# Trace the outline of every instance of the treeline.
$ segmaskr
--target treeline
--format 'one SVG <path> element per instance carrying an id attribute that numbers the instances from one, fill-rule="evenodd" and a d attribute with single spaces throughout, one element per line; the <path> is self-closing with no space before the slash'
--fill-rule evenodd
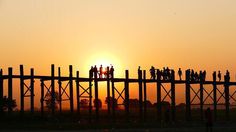
<path id="1" fill-rule="evenodd" d="M 146 103 L 147 108 L 157 108 L 159 104 L 163 109 L 166 109 L 171 107 L 171 106 L 170 102 L 166 101 L 162 101 L 161 103 L 151 103 L 151 101 L 147 100 Z M 129 99 L 129 107 L 132 108 L 139 108 L 139 100 L 137 99 Z M 118 104 L 117 99 L 115 99 L 111 97 L 110 98 L 110 105 L 108 106 L 112 107 L 114 101 L 114 105 L 116 109 L 119 109 L 120 107 L 120 105 L 125 104 L 125 101 L 122 102 L 122 104 Z M 89 107 L 89 100 L 87 99 L 81 99 L 80 102 L 80 107 L 83 109 L 88 109 Z M 102 108 L 102 103 L 101 99 L 98 99 L 97 102 L 94 98 L 93 103 L 93 107 L 96 107 L 97 104 L 99 108 Z M 186 105 L 183 103 L 181 103 L 176 106 L 177 109 L 185 109 Z M 108 104 L 108 98 L 105 99 L 105 104 Z M 143 100 L 143 107 L 145 103 Z"/>

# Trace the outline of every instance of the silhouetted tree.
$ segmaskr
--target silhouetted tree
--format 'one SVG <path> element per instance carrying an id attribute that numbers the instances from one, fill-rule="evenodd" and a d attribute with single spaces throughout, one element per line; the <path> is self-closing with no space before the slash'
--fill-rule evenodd
<path id="1" fill-rule="evenodd" d="M 13 100 L 10 99 L 5 96 L 3 98 L 3 103 L 2 101 L 3 107 L 4 112 L 5 111 L 9 110 L 7 109 L 10 108 L 14 109 L 17 105 L 16 104 L 16 100 L 15 99 Z"/>
<path id="2" fill-rule="evenodd" d="M 102 103 L 101 99 L 96 99 L 98 100 L 94 99 L 93 101 L 94 105 L 94 107 L 99 106 L 97 107 L 102 108 Z"/>
<path id="3" fill-rule="evenodd" d="M 139 100 L 137 99 L 129 99 L 129 107 L 132 108 L 138 108 L 139 106 Z M 147 107 L 152 107 L 153 106 L 151 102 L 148 100 L 146 101 Z M 144 102 L 143 100 L 143 104 L 144 106 Z M 122 102 L 125 103 L 125 102 L 126 101 Z"/>
<path id="4" fill-rule="evenodd" d="M 46 107 L 48 110 L 51 110 L 53 106 L 53 98 L 51 92 L 49 93 L 47 93 L 45 97 L 45 101 Z M 54 101 L 55 107 L 55 109 L 58 109 L 59 99 L 59 94 L 56 90 L 54 95 L 55 97 L 54 96 L 55 99 L 55 103 Z"/>
<path id="5" fill-rule="evenodd" d="M 185 110 L 186 106 L 186 104 L 185 103 L 181 103 L 177 105 L 176 108 L 177 109 L 181 110 Z"/>
<path id="6" fill-rule="evenodd" d="M 89 100 L 87 99 L 81 99 L 80 102 L 80 107 L 84 109 L 90 108 L 89 107 Z"/>
<path id="7" fill-rule="evenodd" d="M 115 99 L 111 97 L 109 99 L 110 99 L 110 106 L 112 109 L 112 105 L 114 101 L 115 109 L 119 108 L 118 107 L 117 99 Z M 106 97 L 105 102 L 107 105 L 109 103 L 108 100 L 108 97 Z"/>
<path id="8" fill-rule="evenodd" d="M 162 109 L 169 109 L 170 107 L 170 103 L 167 101 L 163 101 L 160 103 L 155 103 L 154 102 L 153 107 L 157 107 L 158 105 L 158 108 L 161 104 Z"/>
<path id="9" fill-rule="evenodd" d="M 129 107 L 132 108 L 138 108 L 139 106 L 139 100 L 137 99 L 129 99 Z"/>
<path id="10" fill-rule="evenodd" d="M 146 103 L 147 107 L 152 107 L 154 105 L 148 100 L 146 100 Z M 144 102 L 143 103 L 144 105 Z"/>

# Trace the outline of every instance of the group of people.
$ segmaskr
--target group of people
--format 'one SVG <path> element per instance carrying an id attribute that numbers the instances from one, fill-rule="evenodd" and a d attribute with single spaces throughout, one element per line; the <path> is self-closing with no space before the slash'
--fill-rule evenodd
<path id="1" fill-rule="evenodd" d="M 192 69 L 188 69 L 188 70 L 190 74 L 190 81 L 205 81 L 206 79 L 206 70 L 202 71 L 201 69 L 199 72 L 197 72 Z M 160 73 L 160 79 L 163 80 L 170 80 L 171 78 L 171 69 L 170 69 L 167 67 L 163 67 L 163 69 L 159 71 Z M 150 71 L 149 69 L 150 73 L 151 79 L 156 80 L 157 78 L 157 69 L 153 66 L 151 66 Z M 218 75 L 215 71 L 213 74 L 214 81 L 215 79 L 216 81 L 218 76 L 218 81 L 221 81 L 222 77 L 221 71 L 218 71 Z M 225 74 L 224 79 L 229 81 L 230 79 L 230 74 L 228 70 L 226 72 L 226 76 Z M 179 68 L 178 73 L 179 79 L 182 80 L 182 77 L 183 73 L 181 68 Z"/>
<path id="2" fill-rule="evenodd" d="M 200 81 L 202 78 L 202 81 L 205 81 L 206 79 L 206 71 L 204 70 L 205 71 L 200 71 L 199 74 L 196 72 L 193 71 L 195 70 L 191 70 L 190 75 L 190 80 L 193 81 Z M 216 72 L 213 72 L 213 80 L 215 80 L 216 82 L 218 76 L 218 81 L 221 81 L 222 77 L 221 71 L 218 71 L 218 75 Z M 225 80 L 228 81 L 230 80 L 230 74 L 228 70 L 226 70 L 226 73 L 224 77 Z"/>
<path id="3" fill-rule="evenodd" d="M 96 65 L 95 66 L 91 66 L 90 73 L 90 75 L 93 79 L 96 75 L 99 78 L 107 78 L 109 75 L 109 78 L 113 76 L 114 74 L 114 69 L 112 65 L 105 68 L 104 69 L 102 65 L 101 64 L 98 71 L 98 69 Z M 196 72 L 192 69 L 188 69 L 188 70 L 190 73 L 190 81 L 200 81 L 202 78 L 202 81 L 205 81 L 206 79 L 206 71 L 204 70 L 205 71 Z M 162 80 L 170 80 L 171 78 L 171 69 L 168 67 L 163 67 L 163 69 L 159 71 L 161 81 Z M 157 69 L 153 66 L 152 65 L 149 71 L 150 71 L 151 79 L 156 80 L 157 78 Z M 221 71 L 218 71 L 218 75 L 216 72 L 213 72 L 213 80 L 217 80 L 216 78 L 218 77 L 218 81 L 221 81 L 222 77 Z M 226 70 L 226 75 L 224 77 L 225 80 L 229 81 L 230 79 L 230 74 L 228 70 Z M 179 79 L 182 80 L 182 75 L 183 73 L 181 68 L 179 68 L 178 73 Z M 140 66 L 139 69 L 140 71 Z"/>
<path id="4" fill-rule="evenodd" d="M 108 66 L 104 69 L 102 65 L 101 64 L 98 71 L 98 69 L 96 65 L 95 66 L 91 66 L 90 73 L 90 77 L 93 78 L 96 76 L 96 77 L 101 78 L 107 78 L 109 75 L 109 79 L 111 77 L 113 77 L 114 73 L 114 69 L 112 65 L 110 67 Z"/>
<path id="5" fill-rule="evenodd" d="M 159 75 L 160 73 L 160 79 L 163 80 L 170 80 L 171 78 L 171 69 L 168 68 L 170 67 L 163 67 L 162 71 L 161 69 L 160 71 Z M 158 75 L 157 70 L 157 68 L 156 70 L 154 66 L 151 66 L 150 70 L 148 71 L 150 71 L 151 79 L 155 80 L 156 78 L 157 80 L 157 73 Z"/>
<path id="6" fill-rule="evenodd" d="M 205 81 L 206 79 L 206 71 L 204 70 L 205 71 L 200 71 L 199 73 L 194 71 L 192 68 L 192 70 L 189 69 L 190 72 L 191 70 L 190 74 L 190 81 L 201 81 L 199 80 Z"/>
<path id="7" fill-rule="evenodd" d="M 226 70 L 226 74 L 225 74 L 224 78 L 226 81 L 230 81 L 230 74 L 228 70 Z M 221 73 L 222 72 L 218 71 L 218 76 L 217 74 L 219 81 L 221 81 Z M 213 72 L 213 80 L 217 80 L 216 77 L 216 72 Z"/>

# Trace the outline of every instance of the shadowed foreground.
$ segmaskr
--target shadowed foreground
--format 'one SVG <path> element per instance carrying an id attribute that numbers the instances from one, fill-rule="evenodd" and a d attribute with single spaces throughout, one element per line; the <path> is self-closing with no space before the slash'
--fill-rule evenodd
<path id="1" fill-rule="evenodd" d="M 11 122 L 1 122 L 0 127 L 0 131 L 13 132 L 23 132 L 27 131 L 44 132 L 42 131 L 51 132 L 75 132 L 79 131 L 84 132 L 134 132 L 157 132 L 155 131 L 162 132 L 206 132 L 205 123 L 200 121 L 195 121 L 189 122 L 181 121 L 174 123 L 166 124 L 164 123 L 160 124 L 156 122 L 143 123 L 137 122 L 131 122 L 127 123 L 123 122 L 115 122 L 117 123 L 108 122 L 104 123 L 100 122 L 101 123 L 92 122 L 91 125 L 81 123 L 77 122 L 55 122 L 47 121 L 43 122 L 39 121 L 38 123 L 37 119 L 33 119 L 36 121 L 29 123 L 27 120 L 24 124 L 24 122 L 21 122 L 17 123 L 13 121 Z M 224 121 L 222 122 L 216 122 L 214 123 L 213 132 L 229 132 L 234 131 L 236 132 L 236 123 L 233 121 Z"/>
<path id="2" fill-rule="evenodd" d="M 79 132 L 77 131 L 84 132 L 158 132 L 156 131 L 161 132 L 203 132 L 205 131 L 205 127 L 195 126 L 191 127 L 169 128 L 154 128 L 148 129 L 150 128 L 132 129 L 99 129 L 79 130 L 35 130 L 35 132 L 68 132 Z M 223 132 L 221 131 L 228 132 L 232 132 L 236 131 L 236 124 L 232 124 L 230 125 L 225 126 L 223 125 L 218 127 L 214 127 L 213 130 L 213 132 Z M 2 131 L 11 132 L 23 132 L 32 131 L 30 130 L 4 130 Z"/>
<path id="3" fill-rule="evenodd" d="M 104 112 L 101 116 L 103 120 L 96 121 L 94 116 L 92 121 L 88 123 L 88 114 L 86 117 L 86 113 L 83 114 L 83 118 L 79 121 L 78 115 L 74 114 L 72 115 L 68 112 L 63 112 L 63 114 L 55 115 L 55 118 L 49 114 L 42 117 L 39 113 L 33 116 L 29 113 L 25 113 L 22 117 L 19 112 L 18 114 L 14 113 L 13 115 L 2 116 L 0 120 L 0 131 L 18 132 L 19 131 L 64 131 L 95 131 L 128 131 L 126 132 L 133 131 L 142 131 L 146 132 L 150 131 L 171 132 L 169 131 L 178 132 L 190 132 L 205 131 L 205 120 L 201 121 L 199 116 L 195 115 L 200 112 L 198 110 L 193 110 L 193 119 L 195 120 L 189 121 L 185 121 L 183 117 L 184 117 L 184 112 L 177 113 L 179 117 L 176 122 L 169 121 L 171 122 L 165 124 L 165 119 L 161 122 L 157 121 L 155 118 L 151 118 L 156 115 L 149 115 L 147 122 L 137 120 L 138 118 L 138 112 L 131 112 L 137 114 L 132 116 L 131 120 L 127 121 L 124 115 L 124 110 L 123 114 L 119 114 L 120 119 L 119 117 L 115 122 L 108 117 Z M 220 114 L 222 114 L 221 118 L 217 121 L 213 123 L 214 127 L 213 128 L 214 132 L 223 131 L 225 132 L 230 131 L 236 131 L 236 126 L 235 115 L 233 115 L 230 121 L 224 120 L 224 111 L 219 111 Z"/>

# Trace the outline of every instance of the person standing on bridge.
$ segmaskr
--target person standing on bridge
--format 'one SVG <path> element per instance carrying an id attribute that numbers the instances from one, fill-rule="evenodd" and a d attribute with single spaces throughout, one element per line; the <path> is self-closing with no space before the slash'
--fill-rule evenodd
<path id="1" fill-rule="evenodd" d="M 138 76 L 142 75 L 142 71 L 140 65 L 138 68 Z"/>
<path id="2" fill-rule="evenodd" d="M 166 70 L 166 76 L 167 78 L 165 79 L 170 80 L 170 75 L 171 75 L 169 67 L 167 67 Z"/>
<path id="3" fill-rule="evenodd" d="M 110 72 L 109 70 L 110 78 L 114 78 L 114 69 L 112 65 L 111 64 Z"/>
<path id="4" fill-rule="evenodd" d="M 221 73 L 222 72 L 218 71 L 218 75 L 219 83 L 221 80 Z"/>
<path id="5" fill-rule="evenodd" d="M 91 68 L 89 72 L 89 77 L 93 78 L 94 70 L 93 66 L 91 66 Z"/>
<path id="6" fill-rule="evenodd" d="M 230 74 L 228 70 L 226 71 L 225 80 L 230 81 Z"/>
<path id="7" fill-rule="evenodd" d="M 216 71 L 214 71 L 213 74 L 213 80 L 216 81 Z"/>
<path id="8" fill-rule="evenodd" d="M 199 75 L 200 80 L 203 81 L 203 74 L 202 70 L 200 70 Z"/>
<path id="9" fill-rule="evenodd" d="M 102 78 L 103 74 L 103 69 L 102 65 L 100 65 L 99 72 L 99 78 Z"/>
<path id="10" fill-rule="evenodd" d="M 193 68 L 191 71 L 191 81 L 195 81 L 195 77 L 194 79 L 195 75 Z"/>
<path id="11" fill-rule="evenodd" d="M 207 80 L 206 79 L 206 70 L 204 70 L 203 73 L 203 81 Z"/>
<path id="12" fill-rule="evenodd" d="M 142 70 L 141 69 L 141 66 L 138 66 L 138 71 Z"/>
<path id="13" fill-rule="evenodd" d="M 179 79 L 182 80 L 182 71 L 180 67 L 178 71 Z"/>
<path id="14" fill-rule="evenodd" d="M 109 71 L 109 66 L 107 66 L 104 72 L 104 78 L 106 78 L 110 75 L 108 75 Z"/>
<path id="15" fill-rule="evenodd" d="M 96 65 L 95 65 L 93 69 L 94 77 L 97 77 L 97 73 L 98 71 Z"/>
<path id="16" fill-rule="evenodd" d="M 152 65 L 150 71 L 151 79 L 155 80 L 156 76 L 155 71 L 155 69 Z"/>

